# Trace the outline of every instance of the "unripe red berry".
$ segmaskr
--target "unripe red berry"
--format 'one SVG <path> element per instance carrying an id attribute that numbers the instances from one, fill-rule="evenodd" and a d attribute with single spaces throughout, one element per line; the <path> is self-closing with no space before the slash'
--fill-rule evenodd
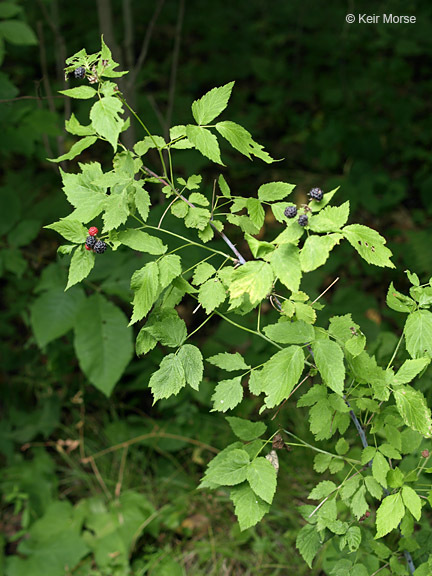
<path id="1" fill-rule="evenodd" d="M 96 236 L 98 233 L 98 231 L 97 227 L 90 227 L 88 231 L 89 235 L 92 236 Z"/>
<path id="2" fill-rule="evenodd" d="M 85 245 L 85 249 L 89 251 L 93 250 L 92 249 L 92 247 L 91 247 L 86 244 Z"/>
<path id="3" fill-rule="evenodd" d="M 421 452 L 422 457 L 427 458 L 428 458 L 430 454 L 429 452 L 430 451 L 426 449 Z"/>

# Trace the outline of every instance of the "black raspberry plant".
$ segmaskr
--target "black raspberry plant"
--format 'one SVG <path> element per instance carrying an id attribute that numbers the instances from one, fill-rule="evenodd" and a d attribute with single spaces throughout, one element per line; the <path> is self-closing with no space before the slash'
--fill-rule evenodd
<path id="1" fill-rule="evenodd" d="M 296 185 L 281 181 L 263 183 L 252 197 L 240 196 L 222 173 L 216 176 L 217 186 L 194 173 L 181 178 L 175 175 L 176 150 L 204 156 L 216 175 L 227 159 L 222 152 L 227 144 L 244 156 L 271 164 L 274 160 L 244 127 L 220 117 L 226 111 L 234 81 L 213 89 L 192 103 L 192 115 L 187 124 L 170 127 L 169 137 L 149 132 L 146 121 L 131 108 L 113 80 L 127 72 L 119 72 L 103 39 L 101 51 L 93 55 L 82 50 L 66 61 L 66 74 L 82 69 L 92 70 L 95 87 L 84 84 L 61 93 L 90 103 L 89 124 L 82 126 L 74 115 L 65 124 L 71 134 L 80 136 L 70 150 L 53 162 L 72 160 L 99 140 L 113 150 L 113 166 L 93 161 L 79 164 L 78 173 L 60 171 L 65 194 L 73 209 L 70 215 L 47 227 L 59 233 L 68 243 L 58 248 L 70 260 L 67 289 L 86 280 L 93 270 L 95 255 L 109 249 L 104 262 L 118 249 L 145 253 L 145 260 L 131 276 L 132 303 L 128 327 L 122 311 L 103 293 L 86 297 L 111 311 L 127 332 L 135 329 L 137 355 L 153 354 L 157 346 L 164 345 L 163 358 L 147 383 L 154 403 L 177 395 L 177 403 L 190 402 L 181 392 L 189 388 L 199 391 L 205 363 L 221 374 L 211 400 L 215 420 L 223 414 L 236 439 L 209 462 L 199 488 L 228 493 L 242 531 L 256 525 L 270 511 L 278 482 L 288 482 L 278 462 L 288 454 L 272 449 L 272 439 L 281 435 L 283 447 L 292 445 L 314 455 L 314 471 L 327 476 L 307 495 L 310 502 L 299 509 L 306 521 L 297 536 L 297 547 L 310 568 L 318 552 L 326 573 L 365 576 L 392 569 L 398 574 L 414 574 L 413 554 L 421 574 L 428 574 L 430 559 L 415 544 L 414 537 L 428 530 L 423 511 L 430 504 L 418 495 L 424 490 L 426 460 L 420 455 L 432 433 L 431 410 L 414 380 L 428 368 L 432 354 L 432 281 L 422 285 L 415 274 L 407 272 L 411 288 L 408 296 L 389 286 L 387 306 L 408 318 L 389 362 L 382 367 L 368 347 L 365 335 L 350 314 L 336 315 L 323 325 L 319 315 L 323 304 L 302 290 L 302 277 L 324 265 L 340 243 L 347 242 L 369 265 L 394 268 L 386 241 L 377 231 L 360 224 L 348 224 L 349 201 L 331 205 L 337 190 L 311 189 L 307 216 L 286 203 Z M 209 321 L 227 322 L 247 331 L 250 338 L 263 339 L 275 352 L 258 365 L 252 354 L 226 351 L 204 359 L 192 337 Z M 109 396 L 130 359 L 118 346 L 116 357 L 101 348 L 105 343 L 99 339 L 96 346 L 77 358 L 90 383 Z M 266 432 L 273 418 L 294 409 L 303 410 L 314 440 L 305 440 L 281 424 L 274 433 Z M 207 316 L 191 335 L 177 308 L 183 300 L 196 300 Z M 130 121 L 123 116 L 127 109 L 144 134 L 130 151 L 120 140 Z M 278 235 L 267 243 L 259 239 L 267 212 L 281 225 Z M 255 422 L 234 415 L 245 399 L 261 407 Z M 166 197 L 166 209 L 157 217 L 150 202 L 153 195 Z M 272 322 L 262 309 L 268 299 L 280 314 L 277 322 Z M 103 239 L 97 239 L 90 251 L 85 248 L 99 230 L 85 226 L 96 221 L 102 228 Z M 102 356 L 110 363 L 101 376 L 92 366 Z M 184 253 L 193 247 L 194 263 L 183 264 Z M 150 167 L 149 149 L 155 151 L 160 163 Z M 243 316 L 255 319 L 256 329 L 244 326 Z M 252 256 L 248 262 L 243 254 L 247 244 Z M 234 245 L 227 231 L 242 239 Z M 216 236 L 224 242 L 225 248 L 212 242 Z M 422 465 L 412 465 L 413 458 L 422 458 Z"/>

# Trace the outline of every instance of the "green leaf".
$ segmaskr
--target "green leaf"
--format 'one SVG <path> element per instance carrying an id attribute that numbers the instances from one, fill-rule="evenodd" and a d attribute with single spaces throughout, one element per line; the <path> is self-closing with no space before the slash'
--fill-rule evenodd
<path id="1" fill-rule="evenodd" d="M 113 146 L 115 152 L 117 148 L 119 135 L 123 126 L 123 121 L 120 117 L 119 114 L 123 112 L 122 102 L 117 97 L 104 97 L 96 102 L 92 107 L 90 111 L 90 119 L 95 130 Z"/>
<path id="2" fill-rule="evenodd" d="M 144 222 L 146 222 L 148 217 L 150 205 L 150 200 L 149 193 L 140 186 L 138 182 L 134 182 L 135 194 L 135 204 L 138 211 L 140 215 Z"/>
<path id="3" fill-rule="evenodd" d="M 402 386 L 394 390 L 394 395 L 397 408 L 406 425 L 420 433 L 425 437 L 430 437 L 432 434 L 432 425 L 431 412 L 422 393 L 409 386 Z"/>
<path id="4" fill-rule="evenodd" d="M 149 149 L 157 148 L 161 149 L 166 147 L 166 143 L 163 137 L 156 135 L 150 136 L 145 136 L 142 140 L 137 142 L 134 146 L 134 152 L 139 156 L 143 156 L 147 153 Z"/>
<path id="5" fill-rule="evenodd" d="M 207 362 L 227 371 L 247 370 L 251 367 L 245 363 L 244 359 L 238 352 L 234 353 L 223 352 L 208 358 L 207 357 Z"/>
<path id="6" fill-rule="evenodd" d="M 375 480 L 385 488 L 387 488 L 387 474 L 390 469 L 389 463 L 381 453 L 377 452 L 373 458 L 372 469 L 372 473 Z"/>
<path id="7" fill-rule="evenodd" d="M 324 454 L 318 453 L 314 458 L 314 465 L 313 467 L 316 472 L 321 473 L 325 472 L 329 467 L 329 466 L 332 461 L 332 456 L 328 454 Z"/>
<path id="8" fill-rule="evenodd" d="M 164 346 L 173 347 L 181 346 L 187 337 L 187 331 L 185 323 L 178 315 L 176 310 L 163 308 L 152 312 L 146 324 L 141 330 L 137 338 L 137 345 L 136 343 L 137 354 L 144 354 L 154 347 L 158 341 Z"/>
<path id="9" fill-rule="evenodd" d="M 381 499 L 382 495 L 382 489 L 379 483 L 371 476 L 367 476 L 365 479 L 365 484 L 368 491 L 374 499 Z"/>
<path id="10" fill-rule="evenodd" d="M 161 288 L 163 289 L 170 285 L 172 281 L 176 278 L 181 275 L 182 271 L 181 260 L 179 256 L 175 254 L 169 254 L 159 259 L 157 263 L 159 271 L 159 283 Z"/>
<path id="11" fill-rule="evenodd" d="M 216 269 L 212 265 L 207 262 L 200 262 L 195 269 L 192 282 L 195 284 L 199 285 L 203 283 L 213 276 L 216 272 Z"/>
<path id="12" fill-rule="evenodd" d="M 179 393 L 179 392 L 186 384 L 186 378 L 184 368 L 181 359 L 178 355 L 171 353 L 162 359 L 159 369 L 151 375 L 149 386 L 152 391 L 154 399 L 153 405 L 159 400 L 164 398 L 168 398 Z"/>
<path id="13" fill-rule="evenodd" d="M 385 246 L 386 240 L 376 231 L 366 226 L 358 224 L 354 224 L 345 227 L 341 232 L 363 259 L 369 263 L 377 266 L 394 268 L 395 267 L 390 258 L 392 255 L 391 251 Z"/>
<path id="14" fill-rule="evenodd" d="M 312 348 L 314 356 L 314 361 L 322 377 L 324 383 L 337 394 L 342 395 L 344 386 L 345 373 L 344 358 L 342 350 L 338 344 L 329 340 L 319 340 L 312 343 Z"/>
<path id="15" fill-rule="evenodd" d="M 420 281 L 418 275 L 415 273 L 410 272 L 409 270 L 405 270 L 405 274 L 406 273 L 408 278 L 412 285 L 417 287 L 420 286 Z"/>
<path id="16" fill-rule="evenodd" d="M 179 125 L 170 128 L 170 139 L 171 143 L 174 140 L 179 139 L 178 141 L 170 145 L 171 148 L 180 149 L 188 149 L 193 148 L 192 142 L 191 144 L 186 137 L 186 127 L 183 125 Z"/>
<path id="17" fill-rule="evenodd" d="M 244 446 L 242 442 L 236 441 L 225 448 L 218 453 L 209 463 L 204 477 L 201 481 L 199 488 L 215 488 L 219 486 L 219 482 L 211 481 L 209 479 L 209 475 L 221 465 L 223 465 L 223 462 L 229 457 L 229 453 L 234 450 L 243 449 Z"/>
<path id="18" fill-rule="evenodd" d="M 214 162 L 223 165 L 220 155 L 220 151 L 218 141 L 215 135 L 210 132 L 210 130 L 198 126 L 188 125 L 186 128 L 187 137 L 193 144 L 200 153 Z"/>
<path id="19" fill-rule="evenodd" d="M 258 191 L 258 197 L 260 201 L 272 202 L 285 199 L 294 189 L 295 185 L 282 182 L 272 182 L 261 185 Z"/>
<path id="20" fill-rule="evenodd" d="M 274 355 L 265 363 L 260 375 L 260 390 L 266 394 L 265 403 L 267 408 L 271 408 L 279 404 L 288 397 L 301 376 L 304 366 L 304 353 L 301 347 L 295 346 L 290 346 L 278 352 Z"/>
<path id="21" fill-rule="evenodd" d="M 140 230 L 132 229 L 127 229 L 118 233 L 118 241 L 134 250 L 148 253 L 154 255 L 159 255 L 166 252 L 167 248 L 160 239 Z"/>
<path id="22" fill-rule="evenodd" d="M 234 81 L 223 86 L 214 88 L 208 92 L 201 98 L 193 102 L 192 107 L 192 113 L 195 120 L 199 125 L 208 124 L 221 114 L 222 112 L 227 106 L 234 85 Z"/>
<path id="23" fill-rule="evenodd" d="M 264 333 L 273 341 L 284 344 L 304 344 L 312 342 L 314 340 L 315 336 L 313 327 L 303 321 L 297 321 L 293 322 L 287 321 L 281 321 L 276 324 L 270 325 L 264 328 Z"/>
<path id="24" fill-rule="evenodd" d="M 400 493 L 390 495 L 385 497 L 377 511 L 376 520 L 377 531 L 376 538 L 381 538 L 392 531 L 392 530 L 397 528 L 405 513 L 405 508 L 402 499 L 401 493 Z"/>
<path id="25" fill-rule="evenodd" d="M 194 192 L 189 195 L 188 201 L 196 205 L 205 207 L 210 205 L 210 203 L 206 197 L 202 194 L 198 192 Z M 192 189 L 190 185 L 186 186 L 190 189 Z M 188 184 L 190 180 L 192 177 L 191 176 L 188 180 Z"/>
<path id="26" fill-rule="evenodd" d="M 417 358 L 419 359 L 406 360 L 398 371 L 395 376 L 394 383 L 399 385 L 409 383 L 421 372 L 428 366 L 430 362 L 430 358 Z"/>
<path id="27" fill-rule="evenodd" d="M 351 501 L 351 508 L 354 515 L 358 520 L 365 514 L 368 509 L 368 504 L 365 497 L 366 493 L 366 488 L 363 484 L 357 491 L 353 497 Z"/>
<path id="28" fill-rule="evenodd" d="M 320 482 L 317 486 L 315 486 L 308 496 L 308 499 L 313 500 L 320 500 L 323 498 L 325 498 L 337 490 L 336 484 L 331 481 L 325 480 Z"/>
<path id="29" fill-rule="evenodd" d="M 211 278 L 201 285 L 199 291 L 198 295 L 198 299 L 199 303 L 203 306 L 207 314 L 211 313 L 215 309 L 221 304 L 223 303 L 227 296 L 226 291 L 222 283 L 219 279 L 215 278 Z"/>
<path id="30" fill-rule="evenodd" d="M 350 499 L 357 490 L 360 482 L 360 476 L 353 476 L 344 482 L 342 487 L 340 491 L 340 496 L 342 500 L 346 503 L 348 503 Z"/>
<path id="31" fill-rule="evenodd" d="M 322 544 L 318 533 L 316 527 L 312 525 L 307 524 L 302 527 L 297 536 L 296 542 L 296 546 L 300 553 L 303 558 L 309 567 L 312 568 L 312 562 L 320 548 Z"/>
<path id="32" fill-rule="evenodd" d="M 416 358 L 422 357 L 426 355 L 432 356 L 432 313 L 426 310 L 418 310 L 408 316 L 405 326 L 404 335 L 405 333 L 406 346 L 407 350 L 411 357 Z"/>
<path id="33" fill-rule="evenodd" d="M 84 243 L 88 235 L 88 231 L 80 222 L 75 220 L 64 219 L 49 225 L 44 227 L 44 228 L 53 230 L 57 232 L 61 235 L 67 240 L 74 243 L 79 244 Z"/>
<path id="34" fill-rule="evenodd" d="M 233 276 L 233 280 L 229 288 L 231 297 L 233 299 L 240 297 L 244 294 L 248 294 L 251 304 L 256 304 L 263 300 L 268 295 L 271 290 L 274 276 L 271 267 L 268 263 L 259 261 L 250 261 L 235 270 Z"/>
<path id="35" fill-rule="evenodd" d="M 72 112 L 70 119 L 65 121 L 65 127 L 67 131 L 71 134 L 79 136 L 90 136 L 94 135 L 94 131 L 91 125 L 84 126 L 80 124 L 80 123 Z"/>
<path id="36" fill-rule="evenodd" d="M 374 457 L 377 451 L 375 447 L 371 446 L 367 446 L 362 450 L 361 463 L 363 465 L 368 464 Z"/>
<path id="37" fill-rule="evenodd" d="M 354 357 L 358 356 L 364 349 L 366 342 L 366 338 L 361 332 L 360 327 L 353 320 L 350 313 L 343 316 L 335 316 L 330 319 L 329 333 L 340 343 L 344 344 L 345 347 L 350 353 Z"/>
<path id="38" fill-rule="evenodd" d="M 397 291 L 394 287 L 393 282 L 392 282 L 389 287 L 386 299 L 387 306 L 393 310 L 404 313 L 409 313 L 414 311 L 415 307 L 415 302 L 409 297 Z"/>
<path id="39" fill-rule="evenodd" d="M 96 163 L 90 163 L 83 165 L 81 163 L 82 172 L 77 174 L 65 173 L 60 168 L 63 184 L 63 189 L 69 202 L 75 207 L 75 211 L 71 214 L 69 219 L 76 220 L 86 223 L 92 220 L 101 213 L 105 206 L 107 197 L 103 190 L 92 182 L 103 175 L 100 164 Z"/>
<path id="40" fill-rule="evenodd" d="M 357 526 L 351 526 L 348 530 L 345 536 L 346 542 L 348 546 L 349 552 L 353 552 L 357 551 L 360 545 L 362 540 L 362 536 L 360 528 Z M 350 572 L 350 576 L 368 576 L 368 573 L 365 567 L 358 565 L 359 569 L 360 567 L 362 571 L 356 570 Z"/>
<path id="41" fill-rule="evenodd" d="M 247 474 L 246 478 L 255 494 L 271 505 L 276 489 L 277 480 L 276 475 L 276 471 L 272 464 L 264 457 L 256 457 L 250 464 L 247 470 Z"/>
<path id="42" fill-rule="evenodd" d="M 203 361 L 201 352 L 196 346 L 189 344 L 184 344 L 178 351 L 177 355 L 181 362 L 183 367 L 186 381 L 186 383 L 194 389 L 198 391 L 203 375 Z"/>
<path id="43" fill-rule="evenodd" d="M 38 40 L 32 29 L 24 22 L 16 20 L 11 20 L 9 21 L 4 21 L 0 22 L 0 38 L 3 37 L 8 42 L 15 45 L 23 46 L 27 45 L 29 46 L 38 44 Z"/>
<path id="44" fill-rule="evenodd" d="M 335 448 L 336 453 L 340 455 L 344 455 L 348 452 L 350 447 L 348 443 L 345 439 L 346 438 L 341 437 L 337 442 Z"/>
<path id="45" fill-rule="evenodd" d="M 270 506 L 258 496 L 253 491 L 247 483 L 243 485 L 232 489 L 230 495 L 235 508 L 235 513 L 237 517 L 241 532 L 257 524 L 269 510 Z"/>
<path id="46" fill-rule="evenodd" d="M 261 229 L 264 223 L 265 213 L 264 209 L 261 204 L 259 200 L 255 198 L 248 198 L 246 206 L 249 215 L 254 225 L 259 229 Z"/>
<path id="47" fill-rule="evenodd" d="M 150 310 L 157 298 L 160 292 L 159 279 L 159 270 L 156 262 L 151 262 L 133 274 L 131 281 L 131 288 L 135 291 L 133 302 L 133 312 L 130 324 L 132 324 L 143 318 Z"/>
<path id="48" fill-rule="evenodd" d="M 88 276 L 94 266 L 95 260 L 95 253 L 85 250 L 84 246 L 79 246 L 73 254 L 69 268 L 68 281 L 65 290 L 68 290 L 72 286 L 76 284 Z"/>
<path id="49" fill-rule="evenodd" d="M 262 422 L 253 422 L 237 417 L 227 416 L 226 419 L 235 435 L 242 440 L 246 442 L 249 442 L 258 438 L 264 434 L 267 428 L 267 426 Z"/>
<path id="50" fill-rule="evenodd" d="M 268 254 L 273 252 L 275 249 L 274 245 L 270 243 L 261 241 L 248 234 L 245 234 L 245 238 L 248 244 L 252 254 L 256 259 L 265 258 Z"/>
<path id="51" fill-rule="evenodd" d="M 314 270 L 323 265 L 327 260 L 332 249 L 339 243 L 342 238 L 341 234 L 334 233 L 324 236 L 309 236 L 306 240 L 302 249 L 300 252 L 300 261 L 301 269 L 305 272 L 309 272 Z"/>
<path id="52" fill-rule="evenodd" d="M 93 88 L 89 86 L 83 85 L 79 86 L 69 89 L 59 91 L 59 93 L 67 96 L 72 98 L 81 99 L 89 99 L 93 98 L 97 95 L 97 91 Z"/>
<path id="53" fill-rule="evenodd" d="M 176 201 L 171 207 L 171 212 L 175 217 L 183 219 L 187 215 L 189 210 L 189 206 L 184 202 L 180 200 L 176 200 Z"/>
<path id="54" fill-rule="evenodd" d="M 50 342 L 64 335 L 72 329 L 79 309 L 85 299 L 83 291 L 79 288 L 75 288 L 66 292 L 60 288 L 56 288 L 44 293 L 35 300 L 30 308 L 30 316 L 32 329 L 39 347 L 43 348 Z"/>
<path id="55" fill-rule="evenodd" d="M 411 513 L 418 522 L 421 517 L 421 499 L 413 489 L 406 485 L 402 487 L 402 498 L 403 502 L 406 507 Z"/>
<path id="56" fill-rule="evenodd" d="M 338 207 L 328 206 L 317 214 L 310 218 L 309 225 L 309 229 L 313 231 L 322 233 L 327 232 L 337 232 L 346 224 L 349 214 L 349 203 L 348 201 Z"/>
<path id="57" fill-rule="evenodd" d="M 268 163 L 270 163 L 274 161 L 268 153 L 264 151 L 263 146 L 254 141 L 250 133 L 243 127 L 231 121 L 226 121 L 224 122 L 220 122 L 216 124 L 216 130 L 229 142 L 232 147 L 250 159 L 252 155 L 257 157 Z"/>
<path id="58" fill-rule="evenodd" d="M 108 396 L 121 377 L 133 354 L 132 331 L 128 326 L 127 318 L 120 309 L 100 295 L 96 294 L 86 300 L 85 304 L 81 308 L 76 320 L 74 345 L 79 363 L 82 370 L 93 385 Z"/>
<path id="59" fill-rule="evenodd" d="M 221 191 L 223 196 L 227 198 L 231 198 L 231 194 L 230 189 L 223 175 L 221 174 L 220 173 L 218 180 L 219 187 Z"/>
<path id="60" fill-rule="evenodd" d="M 106 197 L 103 216 L 104 224 L 103 233 L 117 228 L 126 222 L 129 215 L 128 197 L 124 190 L 121 194 L 112 194 Z"/>
<path id="61" fill-rule="evenodd" d="M 19 5 L 9 2 L 3 1 L 0 5 L 0 18 L 4 19 L 13 17 L 21 13 L 22 9 Z"/>
<path id="62" fill-rule="evenodd" d="M 289 220 L 286 227 L 284 231 L 277 236 L 272 242 L 277 245 L 288 244 L 293 244 L 297 245 L 299 240 L 304 232 L 304 228 L 298 225 L 298 221 Z M 271 206 L 273 213 L 276 205 L 275 204 Z M 287 206 L 284 202 L 282 206 Z M 282 217 L 285 218 L 285 216 Z"/>
<path id="63" fill-rule="evenodd" d="M 185 223 L 186 227 L 191 228 L 196 228 L 202 231 L 205 229 L 209 222 L 211 217 L 211 214 L 209 210 L 205 208 L 193 207 L 189 207 L 185 219 Z"/>
<path id="64" fill-rule="evenodd" d="M 250 458 L 247 452 L 242 449 L 236 448 L 227 452 L 224 457 L 218 460 L 217 465 L 212 466 L 208 471 L 205 478 L 214 483 L 225 486 L 233 486 L 241 483 L 246 480 L 247 471 L 250 463 Z"/>
<path id="65" fill-rule="evenodd" d="M 240 403 L 243 397 L 243 388 L 241 384 L 241 376 L 231 379 L 222 381 L 217 384 L 215 391 L 212 397 L 213 405 L 213 411 L 225 412 L 228 410 L 232 409 Z"/>
<path id="66" fill-rule="evenodd" d="M 275 275 L 287 288 L 293 292 L 297 292 L 299 289 L 302 276 L 300 261 L 300 255 L 298 247 L 292 244 L 286 243 L 287 244 L 282 244 L 276 248 L 270 257 L 270 262 Z"/>
<path id="67" fill-rule="evenodd" d="M 47 159 L 51 162 L 56 163 L 62 162 L 65 160 L 71 160 L 80 154 L 84 150 L 88 148 L 96 142 L 97 138 L 96 136 L 88 136 L 83 138 L 77 142 L 73 144 L 68 152 L 54 159 Z"/>

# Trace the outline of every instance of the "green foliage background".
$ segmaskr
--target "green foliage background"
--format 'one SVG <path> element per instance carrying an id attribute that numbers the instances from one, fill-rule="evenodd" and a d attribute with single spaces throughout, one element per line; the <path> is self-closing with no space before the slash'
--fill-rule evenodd
<path id="1" fill-rule="evenodd" d="M 301 521 L 297 508 L 316 482 L 305 452 L 297 449 L 281 458 L 280 488 L 268 522 L 241 535 L 223 494 L 205 495 L 194 490 L 212 451 L 233 440 L 228 424 L 207 415 L 215 382 L 207 381 L 201 393 L 188 392 L 189 398 L 179 403 L 177 396 L 152 407 L 147 380 L 165 353 L 162 348 L 152 361 L 133 359 L 109 401 L 87 383 L 77 364 L 71 332 L 57 330 L 53 317 L 60 306 L 70 306 L 70 328 L 83 296 L 82 288 L 73 288 L 65 301 L 66 265 L 55 257 L 59 237 L 41 227 L 68 213 L 57 170 L 45 160 L 67 151 L 74 141 L 63 131 L 70 104 L 56 92 L 64 88 L 63 60 L 84 46 L 91 52 L 99 49 L 101 31 L 125 69 L 134 65 L 149 38 L 144 61 L 123 91 L 154 133 L 164 133 L 166 123 L 183 124 L 190 120 L 190 102 L 211 88 L 235 80 L 237 86 L 230 104 L 230 116 L 251 131 L 280 162 L 264 168 L 224 149 L 230 168 L 225 175 L 238 195 L 253 195 L 260 184 L 274 179 L 297 183 L 296 202 L 306 202 L 306 192 L 314 185 L 330 190 L 341 184 L 340 203 L 350 199 L 353 221 L 365 223 L 386 235 L 399 269 L 409 268 L 427 279 L 431 274 L 432 197 L 430 88 L 432 6 L 419 2 L 377 2 L 373 13 L 415 14 L 416 25 L 347 25 L 345 13 L 371 10 L 366 4 L 350 10 L 323 2 L 242 0 L 228 4 L 195 0 L 156 2 L 41 2 L 7 2 L 0 5 L 0 50 L 5 50 L 0 71 L 1 170 L 0 191 L 0 265 L 3 300 L 0 323 L 1 349 L 0 432 L 3 554 L 10 557 L 7 574 L 58 575 L 64 563 L 80 564 L 73 574 L 127 574 L 128 550 L 132 550 L 133 574 L 283 574 L 294 565 L 297 574 L 308 573 L 293 546 Z M 326 266 L 308 276 L 304 289 L 316 297 L 337 275 L 341 278 L 327 297 L 322 317 L 351 312 L 373 344 L 378 357 L 387 358 L 393 349 L 402 320 L 384 306 L 386 287 L 395 278 L 401 291 L 408 286 L 392 271 L 367 266 L 342 245 Z M 130 273 L 138 266 L 135 257 L 116 252 L 108 262 L 100 260 L 91 279 L 123 309 L 128 310 Z M 231 326 L 213 321 L 202 333 L 200 344 L 206 355 L 238 350 L 256 359 L 268 355 L 265 344 L 248 338 Z M 177 174 L 205 173 L 210 186 L 215 173 L 202 156 L 185 152 L 176 155 Z M 77 443 L 85 436 L 86 455 L 143 435 L 142 441 L 97 459 L 97 467 L 83 460 Z M 306 438 L 309 433 L 302 411 L 291 406 L 283 407 L 279 420 Z M 108 161 L 107 148 L 97 145 L 81 156 L 80 161 Z M 182 313 L 191 332 L 205 317 L 192 314 L 193 302 Z M 120 552 L 105 565 L 87 558 L 105 558 L 114 541 Z M 262 239 L 281 228 L 268 214 Z M 239 416 L 257 416 L 257 405 L 250 399 Z M 11 18 L 29 25 L 9 32 L 5 23 Z M 430 378 L 425 376 L 419 385 L 430 401 Z M 116 525 L 118 507 L 126 519 L 124 525 Z M 116 491 L 123 466 L 122 491 L 118 499 Z M 22 567 L 18 554 L 34 558 Z M 312 574 L 328 574 L 319 562 Z M 57 565 L 52 559 L 60 548 L 64 554 Z M 89 535 L 84 542 L 79 536 L 83 525 Z M 31 538 L 20 541 L 31 525 Z M 91 313 L 82 320 L 84 327 L 93 317 Z M 46 308 L 33 304 L 42 297 Z"/>

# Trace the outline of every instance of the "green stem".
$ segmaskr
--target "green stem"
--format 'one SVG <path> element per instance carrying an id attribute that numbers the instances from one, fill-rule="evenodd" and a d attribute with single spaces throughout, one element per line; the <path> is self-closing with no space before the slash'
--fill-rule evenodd
<path id="1" fill-rule="evenodd" d="M 221 251 L 216 250 L 205 245 L 191 240 L 183 236 L 177 234 L 168 230 L 154 226 L 149 225 L 145 223 L 135 215 L 132 216 L 145 228 L 163 232 L 167 234 L 182 240 L 192 245 L 197 246 L 213 253 L 218 254 L 224 257 L 233 261 L 235 260 L 234 258 Z"/>
<path id="2" fill-rule="evenodd" d="M 260 337 L 276 347 L 281 350 L 284 348 L 280 346 L 275 342 L 268 338 L 263 334 L 254 330 L 250 329 L 239 324 L 235 322 L 223 314 L 217 311 L 215 311 L 216 314 L 229 323 L 238 328 L 245 331 Z"/>
<path id="3" fill-rule="evenodd" d="M 155 139 L 146 126 L 134 110 L 130 106 L 124 98 L 118 93 L 118 97 L 139 123 L 144 130 L 151 139 L 154 145 L 158 152 L 163 170 L 164 172 L 164 176 L 168 181 L 172 189 L 174 189 L 174 185 L 170 180 L 168 174 L 165 161 L 164 160 L 162 151 L 157 144 Z"/>
<path id="4" fill-rule="evenodd" d="M 212 318 L 213 314 L 212 312 L 196 329 L 187 336 L 186 340 L 188 340 L 190 338 L 197 332 Z"/>
<path id="5" fill-rule="evenodd" d="M 396 356 L 400 346 L 401 345 L 404 334 L 404 331 L 402 331 L 402 333 L 396 346 L 393 354 L 386 368 L 387 370 L 391 366 Z"/>

